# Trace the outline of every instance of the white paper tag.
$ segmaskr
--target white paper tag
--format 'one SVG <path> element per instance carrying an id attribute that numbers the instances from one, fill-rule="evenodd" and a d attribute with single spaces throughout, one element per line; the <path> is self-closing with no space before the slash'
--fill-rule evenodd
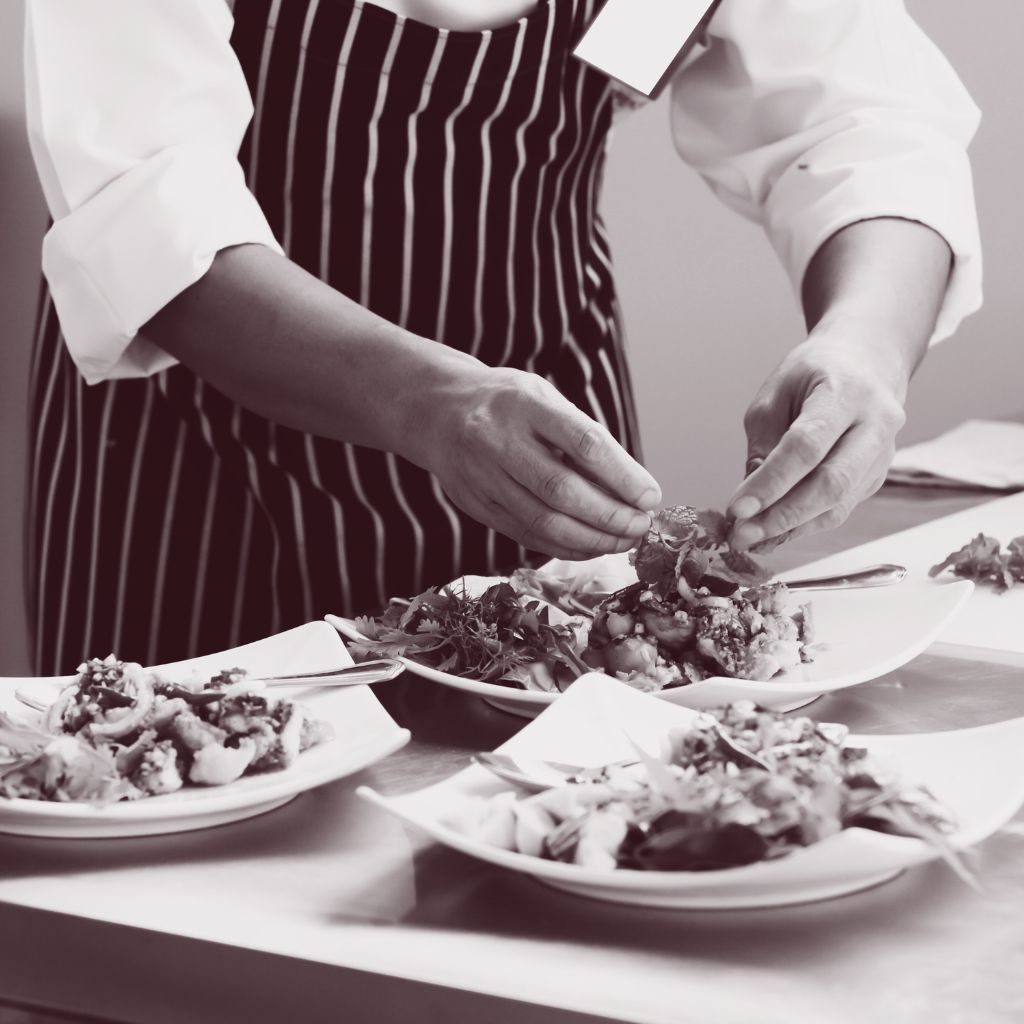
<path id="1" fill-rule="evenodd" d="M 590 24 L 574 52 L 576 57 L 646 96 L 654 98 L 695 43 L 721 0 L 608 0 Z"/>

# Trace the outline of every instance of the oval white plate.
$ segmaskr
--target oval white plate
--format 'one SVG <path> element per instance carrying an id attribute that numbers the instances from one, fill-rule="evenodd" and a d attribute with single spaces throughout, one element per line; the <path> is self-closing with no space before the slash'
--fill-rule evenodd
<path id="1" fill-rule="evenodd" d="M 970 580 L 914 582 L 907 580 L 885 588 L 809 592 L 799 600 L 812 606 L 815 635 L 814 661 L 765 682 L 717 676 L 696 683 L 659 691 L 656 696 L 673 704 L 697 709 L 723 705 L 733 700 L 748 699 L 774 710 L 793 710 L 826 693 L 875 679 L 906 664 L 927 648 L 970 597 L 974 585 Z M 499 708 L 531 718 L 557 699 L 560 694 L 529 690 L 457 676 L 419 664 L 411 659 L 401 659 L 411 672 L 438 683 L 478 695 Z M 328 614 L 325 619 L 349 640 L 364 640 L 352 620 Z"/>
<path id="2" fill-rule="evenodd" d="M 0 832 L 55 838 L 108 838 L 159 834 L 204 828 L 258 815 L 284 804 L 302 792 L 357 772 L 407 744 L 410 734 L 394 722 L 367 686 L 336 688 L 278 688 L 274 692 L 302 702 L 314 716 L 331 724 L 335 737 L 302 753 L 288 769 L 247 776 L 221 787 L 188 786 L 175 793 L 101 806 L 0 797 Z M 323 670 L 352 662 L 336 631 L 323 622 L 313 622 L 232 650 L 157 668 L 171 678 L 196 672 L 213 674 L 226 668 L 240 667 L 257 676 Z M 51 700 L 57 686 L 71 681 L 73 677 L 0 680 L 0 709 L 28 721 L 35 714 L 15 699 L 14 690 L 38 691 L 42 700 Z"/>
<path id="3" fill-rule="evenodd" d="M 870 887 L 937 856 L 935 849 L 921 840 L 854 828 L 774 860 L 726 870 L 694 872 L 599 870 L 537 858 L 495 847 L 458 830 L 453 824 L 471 800 L 513 788 L 480 767 L 472 766 L 436 785 L 397 797 L 385 797 L 364 786 L 358 793 L 438 841 L 473 857 L 523 873 L 575 894 L 617 902 L 669 908 L 712 909 L 777 906 L 829 898 Z M 1011 819 L 1024 800 L 1024 718 L 977 728 L 919 735 L 850 737 L 852 743 L 865 746 L 908 781 L 925 785 L 953 812 L 959 828 L 948 839 L 952 847 L 962 850 L 983 840 Z M 688 722 L 691 711 L 665 705 L 597 673 L 582 677 L 562 698 L 498 749 L 520 759 L 543 758 L 597 766 L 633 754 L 630 739 L 651 752 L 658 750 L 670 728 Z"/>

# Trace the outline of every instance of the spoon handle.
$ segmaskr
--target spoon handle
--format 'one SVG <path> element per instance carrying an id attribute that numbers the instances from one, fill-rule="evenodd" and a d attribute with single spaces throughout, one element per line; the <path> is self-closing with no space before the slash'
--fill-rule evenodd
<path id="1" fill-rule="evenodd" d="M 289 675 L 253 677 L 252 681 L 258 681 L 270 686 L 300 685 L 331 686 L 361 685 L 392 680 L 406 669 L 402 662 L 395 659 L 383 658 L 318 672 Z"/>
<path id="2" fill-rule="evenodd" d="M 907 574 L 907 568 L 893 564 L 879 564 L 851 572 L 815 577 L 782 581 L 789 590 L 835 590 L 887 586 L 901 581 Z"/>
<path id="3" fill-rule="evenodd" d="M 280 676 L 256 677 L 245 677 L 244 682 L 258 682 L 268 687 L 286 686 L 335 687 L 365 685 L 392 680 L 404 671 L 404 665 L 395 659 L 384 658 L 319 672 Z M 179 695 L 194 703 L 206 703 L 221 699 L 224 691 L 208 690 L 195 691 L 180 689 Z M 15 690 L 16 699 L 35 710 L 45 712 L 51 705 L 23 687 Z"/>
<path id="4" fill-rule="evenodd" d="M 472 762 L 501 778 L 519 785 L 528 791 L 539 792 L 564 783 L 573 777 L 591 771 L 600 771 L 602 767 L 626 767 L 638 763 L 634 758 L 612 762 L 603 766 L 587 766 L 536 759 L 526 759 L 520 761 L 507 755 L 494 752 L 477 752 L 470 757 Z"/>

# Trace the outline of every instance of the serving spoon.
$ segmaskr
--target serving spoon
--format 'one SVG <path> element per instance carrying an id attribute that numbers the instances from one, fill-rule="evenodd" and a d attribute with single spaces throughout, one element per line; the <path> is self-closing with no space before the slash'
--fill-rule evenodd
<path id="1" fill-rule="evenodd" d="M 283 675 L 253 677 L 243 676 L 239 682 L 256 683 L 268 688 L 280 686 L 335 687 L 369 685 L 394 679 L 405 670 L 404 664 L 395 659 L 381 658 L 317 672 Z M 193 690 L 171 683 L 169 687 L 168 697 L 183 697 L 193 704 L 205 704 L 221 699 L 225 694 L 224 690 Z M 15 697 L 24 704 L 38 711 L 48 711 L 49 703 L 40 700 L 25 688 L 21 687 L 15 690 Z M 104 687 L 97 687 L 98 690 L 120 698 L 124 695 Z"/>
<path id="2" fill-rule="evenodd" d="M 891 585 L 901 581 L 907 574 L 907 568 L 901 565 L 885 563 L 871 566 L 849 572 L 781 581 L 788 590 L 833 590 L 876 587 Z"/>
<path id="3" fill-rule="evenodd" d="M 589 772 L 599 772 L 606 767 L 626 767 L 639 763 L 636 759 L 627 759 L 597 766 L 587 766 L 533 758 L 520 760 L 505 754 L 481 751 L 473 754 L 471 758 L 472 762 L 506 781 L 512 782 L 531 792 L 539 792 L 561 784 L 576 776 Z"/>

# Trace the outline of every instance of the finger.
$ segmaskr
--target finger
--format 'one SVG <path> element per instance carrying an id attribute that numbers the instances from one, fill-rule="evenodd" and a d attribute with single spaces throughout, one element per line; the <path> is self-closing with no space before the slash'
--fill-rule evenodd
<path id="1" fill-rule="evenodd" d="M 751 551 L 760 554 L 769 552 L 783 544 L 803 536 L 826 530 L 832 529 L 841 524 L 842 520 L 841 516 L 824 513 L 804 524 L 777 536 L 767 538 L 751 547 Z M 877 492 L 885 484 L 885 472 L 880 475 L 876 476 L 866 488 L 860 500 L 863 500 Z"/>
<path id="2" fill-rule="evenodd" d="M 495 467 L 491 472 L 478 473 L 470 480 L 465 474 L 445 484 L 445 492 L 458 507 L 478 521 L 526 546 L 555 557 L 583 559 L 602 554 L 625 551 L 634 545 L 632 540 L 618 536 L 613 536 L 546 507 L 538 499 L 499 468 Z"/>
<path id="3" fill-rule="evenodd" d="M 744 427 L 747 438 L 747 455 L 743 479 L 750 477 L 764 462 L 768 454 L 773 450 L 791 422 L 792 416 L 788 404 L 773 385 L 766 384 L 748 408 L 744 417 Z M 760 509 L 759 501 L 741 486 L 727 506 L 732 517 L 742 519 L 756 514 Z"/>
<path id="4" fill-rule="evenodd" d="M 850 424 L 850 416 L 819 388 L 810 393 L 797 417 L 757 468 L 741 484 L 728 506 L 730 514 L 738 520 L 750 519 L 780 500 L 821 463 Z"/>
<path id="5" fill-rule="evenodd" d="M 647 531 L 651 520 L 648 514 L 614 496 L 579 472 L 571 461 L 563 459 L 539 442 L 531 438 L 527 441 L 509 446 L 503 454 L 503 467 L 508 474 L 537 498 L 544 506 L 588 524 L 600 531 L 635 541 Z"/>
<path id="6" fill-rule="evenodd" d="M 651 474 L 625 451 L 606 429 L 586 415 L 564 397 L 558 395 L 552 403 L 545 403 L 532 425 L 541 439 L 561 452 L 601 489 L 640 510 L 653 510 L 662 503 L 661 489 Z"/>
<path id="7" fill-rule="evenodd" d="M 634 545 L 635 540 L 605 532 L 564 513 L 552 509 L 541 502 L 526 488 L 510 477 L 505 477 L 491 493 L 482 497 L 488 524 L 526 547 L 554 557 L 576 560 L 591 558 L 599 555 L 627 551 Z"/>
<path id="8" fill-rule="evenodd" d="M 768 538 L 752 547 L 751 551 L 757 554 L 763 554 L 773 550 L 784 544 L 804 536 L 833 529 L 845 521 L 846 516 L 839 510 L 830 510 L 801 525 L 778 536 Z"/>
<path id="9" fill-rule="evenodd" d="M 740 523 L 733 532 L 732 542 L 738 547 L 745 548 L 787 535 L 791 538 L 806 525 L 818 519 L 823 520 L 819 528 L 831 528 L 843 522 L 856 503 L 871 492 L 869 488 L 878 478 L 881 463 L 879 439 L 868 427 L 861 425 L 850 430 L 840 439 L 819 466 L 794 487 L 791 492 L 757 516 Z"/>

